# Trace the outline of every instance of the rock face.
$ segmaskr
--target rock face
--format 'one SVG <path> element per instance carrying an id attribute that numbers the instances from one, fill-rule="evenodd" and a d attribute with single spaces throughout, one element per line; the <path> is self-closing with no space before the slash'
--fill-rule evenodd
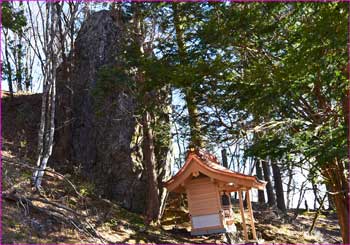
<path id="1" fill-rule="evenodd" d="M 93 183 L 98 193 L 102 196 L 119 201 L 125 207 L 134 211 L 142 212 L 145 206 L 145 196 L 147 183 L 142 157 L 141 147 L 142 143 L 142 131 L 136 119 L 138 104 L 136 96 L 123 87 L 123 81 L 97 100 L 94 92 L 99 85 L 101 70 L 107 67 L 114 67 L 122 65 L 123 44 L 122 46 L 123 35 L 109 11 L 101 11 L 91 15 L 82 25 L 75 43 L 75 52 L 69 61 L 72 66 L 68 72 L 66 65 L 62 64 L 57 75 L 57 93 L 58 107 L 56 115 L 57 120 L 53 161 L 54 166 L 58 166 L 64 162 L 68 162 L 77 169 L 81 169 L 81 174 Z M 159 180 L 166 178 L 170 175 L 171 164 L 169 160 L 169 148 L 160 147 L 156 154 Z M 169 124 L 169 117 L 166 111 L 170 104 L 169 96 L 165 94 L 162 98 L 164 110 L 159 117 L 165 123 Z M 165 136 L 170 138 L 170 133 Z"/>

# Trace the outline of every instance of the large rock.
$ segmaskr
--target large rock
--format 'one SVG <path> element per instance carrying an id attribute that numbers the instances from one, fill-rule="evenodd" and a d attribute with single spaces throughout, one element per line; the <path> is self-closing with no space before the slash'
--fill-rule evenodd
<path id="1" fill-rule="evenodd" d="M 65 162 L 81 170 L 82 175 L 94 184 L 98 193 L 105 197 L 119 201 L 123 206 L 134 211 L 142 212 L 145 206 L 145 196 L 147 183 L 142 157 L 141 145 L 142 141 L 142 130 L 136 119 L 138 103 L 135 95 L 125 88 L 126 81 L 115 80 L 112 88 L 101 89 L 101 71 L 123 66 L 123 43 L 124 37 L 109 11 L 101 11 L 91 15 L 82 25 L 75 43 L 75 52 L 69 60 L 73 65 L 69 72 L 63 63 L 58 71 L 57 94 L 58 98 L 57 121 L 57 132 L 55 136 L 54 163 L 56 167 Z M 168 177 L 170 173 L 169 148 L 162 146 L 157 148 L 157 167 L 160 181 Z M 158 117 L 161 123 L 169 124 L 168 110 L 170 103 L 169 93 L 164 93 L 164 90 L 155 92 L 162 101 L 163 110 Z M 170 142 L 169 132 L 162 136 Z"/>

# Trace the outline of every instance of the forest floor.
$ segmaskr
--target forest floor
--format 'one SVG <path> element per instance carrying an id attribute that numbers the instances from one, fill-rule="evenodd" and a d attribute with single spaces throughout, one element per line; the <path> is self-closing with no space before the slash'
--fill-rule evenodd
<path id="1" fill-rule="evenodd" d="M 40 95 L 18 95 L 11 102 L 8 96 L 3 94 L 2 101 L 2 238 L 1 244 L 30 243 L 157 243 L 228 243 L 226 236 L 222 234 L 207 236 L 191 236 L 189 232 L 189 222 L 185 207 L 179 211 L 178 206 L 182 201 L 181 197 L 170 195 L 160 226 L 145 226 L 142 215 L 136 214 L 128 211 L 112 201 L 100 198 L 93 193 L 93 186 L 74 174 L 61 175 L 53 170 L 45 175 L 43 185 L 45 190 L 39 194 L 32 189 L 30 181 L 35 161 L 37 132 L 40 116 Z M 313 211 L 308 212 L 301 210 L 295 220 L 293 210 L 289 210 L 286 216 L 275 209 L 253 204 L 257 232 L 260 243 L 341 243 L 340 233 L 336 215 L 332 212 L 322 212 L 318 218 L 313 233 L 308 232 L 315 214 Z M 239 210 L 235 207 L 237 232 L 234 242 L 243 244 Z"/>

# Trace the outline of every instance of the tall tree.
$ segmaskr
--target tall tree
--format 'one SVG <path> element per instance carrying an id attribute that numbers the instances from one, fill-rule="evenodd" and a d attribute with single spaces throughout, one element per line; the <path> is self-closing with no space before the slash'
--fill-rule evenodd
<path id="1" fill-rule="evenodd" d="M 139 102 L 139 109 L 141 116 L 140 124 L 142 128 L 143 142 L 142 148 L 143 154 L 143 160 L 145 167 L 147 178 L 147 197 L 145 211 L 145 221 L 147 224 L 154 223 L 158 223 L 165 205 L 165 201 L 167 194 L 167 190 L 161 185 L 165 178 L 169 178 L 170 169 L 167 167 L 171 165 L 169 159 L 161 159 L 157 156 L 163 155 L 163 151 L 168 151 L 170 142 L 169 114 L 169 87 L 162 77 L 154 74 L 154 63 L 157 59 L 153 53 L 157 28 L 157 21 L 161 16 L 161 5 L 145 3 L 141 4 L 127 4 L 123 7 L 130 9 L 130 15 L 132 19 L 130 28 L 126 27 L 130 37 L 132 45 L 127 47 L 128 53 L 127 59 L 129 60 L 128 65 L 132 69 L 137 68 L 135 79 L 136 84 L 134 90 L 137 95 Z M 119 22 L 126 16 L 116 16 L 116 21 Z M 119 15 L 121 12 L 116 9 L 113 14 Z"/>
<path id="2" fill-rule="evenodd" d="M 15 60 L 16 72 L 16 79 L 17 91 L 21 91 L 23 90 L 23 86 L 24 64 L 23 60 L 25 56 L 24 55 L 23 35 L 23 30 L 22 28 L 18 30 L 17 35 L 17 39 Z M 19 6 L 21 10 L 22 14 L 23 12 L 23 1 L 19 2 Z"/>
<path id="3" fill-rule="evenodd" d="M 286 211 L 286 208 L 284 198 L 283 184 L 282 180 L 281 173 L 279 166 L 275 163 L 271 163 L 272 167 L 274 180 L 274 185 L 276 194 L 277 206 L 280 210 L 285 211 Z"/>
<path id="4" fill-rule="evenodd" d="M 6 79 L 8 83 L 9 90 L 11 98 L 13 97 L 13 92 L 14 94 L 13 87 L 13 80 L 11 63 L 10 59 L 9 48 L 9 37 L 8 30 L 6 30 L 5 27 L 3 31 L 4 35 L 4 53 L 5 51 L 4 60 L 3 75 L 3 79 Z"/>
<path id="5" fill-rule="evenodd" d="M 185 95 L 185 99 L 187 106 L 188 114 L 189 118 L 190 134 L 190 145 L 197 147 L 203 147 L 204 145 L 203 138 L 201 134 L 201 126 L 200 121 L 199 114 L 196 101 L 195 89 L 192 81 L 190 80 L 192 76 L 187 76 L 184 73 L 184 80 L 180 82 L 183 86 L 183 90 Z M 178 50 L 178 54 L 180 66 L 183 69 L 189 68 L 190 64 L 190 60 L 189 56 L 186 52 L 184 31 L 183 28 L 186 25 L 183 23 L 184 15 L 183 17 L 184 11 L 180 10 L 183 5 L 180 3 L 172 3 L 173 14 L 173 18 L 176 35 L 176 42 Z M 184 7 L 181 9 L 184 10 Z"/>
<path id="6" fill-rule="evenodd" d="M 17 86 L 17 90 L 22 90 L 22 80 L 20 79 L 22 75 L 23 64 L 21 62 L 23 58 L 22 52 L 23 48 L 22 38 L 23 30 L 26 25 L 26 19 L 23 12 L 23 8 L 19 10 L 15 9 L 12 2 L 5 2 L 1 4 L 2 12 L 2 20 L 4 43 L 5 46 L 3 50 L 4 52 L 4 61 L 3 78 L 7 80 L 10 94 L 13 98 L 13 82 L 15 79 Z M 23 7 L 23 2 L 20 2 L 20 6 Z"/>
<path id="7" fill-rule="evenodd" d="M 227 151 L 225 148 L 221 150 L 222 162 L 223 166 L 227 168 L 228 168 L 227 152 Z"/>
<path id="8" fill-rule="evenodd" d="M 56 2 L 56 3 L 51 2 L 45 4 L 45 10 L 46 22 L 43 18 L 43 23 L 46 27 L 44 35 L 45 36 L 43 50 L 46 60 L 44 70 L 44 77 L 42 101 L 40 127 L 38 141 L 38 154 L 37 164 L 38 170 L 35 171 L 33 175 L 33 183 L 37 190 L 40 190 L 43 176 L 50 156 L 52 152 L 53 142 L 55 127 L 55 112 L 56 90 L 56 71 L 58 66 L 59 56 L 60 55 L 57 48 L 58 24 L 58 18 L 56 5 L 61 3 Z"/>
<path id="9" fill-rule="evenodd" d="M 287 175 L 288 179 L 287 184 L 287 189 L 286 193 L 287 201 L 286 206 L 288 210 L 291 206 L 293 202 L 293 197 L 294 193 L 291 194 L 292 190 L 295 189 L 295 185 L 293 188 L 293 166 L 294 168 L 293 164 L 288 164 Z"/>
<path id="10" fill-rule="evenodd" d="M 146 82 L 143 74 L 144 72 L 143 68 L 141 67 L 137 76 L 137 82 L 139 85 L 141 91 L 143 90 L 144 94 L 143 103 L 144 107 L 142 119 L 141 124 L 142 124 L 144 140 L 143 143 L 143 148 L 144 162 L 146 169 L 148 185 L 147 198 L 145 216 L 145 220 L 148 225 L 153 221 L 158 221 L 159 214 L 160 210 L 160 205 L 158 183 L 156 168 L 157 163 L 156 162 L 154 141 L 153 130 L 151 125 L 154 120 L 154 115 L 150 112 L 151 106 L 150 107 L 151 97 L 151 92 L 146 90 Z M 143 22 L 145 17 L 141 10 L 142 5 L 135 4 L 133 6 L 134 10 L 133 13 L 134 25 L 135 39 L 138 47 L 140 51 L 140 56 L 147 56 L 152 55 L 152 49 L 147 49 L 145 42 L 146 37 L 147 33 L 145 33 L 145 27 L 143 26 Z"/>
<path id="11" fill-rule="evenodd" d="M 264 174 L 264 178 L 267 183 L 266 186 L 266 188 L 268 200 L 269 205 L 272 206 L 276 204 L 275 194 L 274 193 L 271 180 L 271 173 L 270 168 L 267 161 L 262 161 L 262 166 Z"/>
<path id="12" fill-rule="evenodd" d="M 45 3 L 36 2 L 35 9 L 32 3 L 28 2 L 26 10 L 28 13 L 28 20 L 30 28 L 28 30 L 29 35 L 22 36 L 30 46 L 32 51 L 35 55 L 41 69 L 41 74 L 43 78 L 43 87 L 40 124 L 38 140 L 38 154 L 37 165 L 38 169 L 33 174 L 33 183 L 37 190 L 41 188 L 42 179 L 50 157 L 52 153 L 55 131 L 56 95 L 56 79 L 58 65 L 62 62 L 63 58 L 66 59 L 66 54 L 70 51 L 68 47 L 72 47 L 76 33 L 72 32 L 77 21 L 79 3 L 68 3 L 67 8 L 63 2 Z M 31 78 L 30 71 L 34 60 L 28 60 L 29 66 L 26 80 Z M 65 69 L 71 70 L 69 66 L 65 66 Z"/>
<path id="13" fill-rule="evenodd" d="M 256 172 L 257 178 L 262 180 L 263 179 L 263 175 L 262 170 L 261 162 L 260 160 L 256 160 Z M 258 190 L 258 202 L 264 204 L 265 202 L 265 197 L 264 190 Z"/>

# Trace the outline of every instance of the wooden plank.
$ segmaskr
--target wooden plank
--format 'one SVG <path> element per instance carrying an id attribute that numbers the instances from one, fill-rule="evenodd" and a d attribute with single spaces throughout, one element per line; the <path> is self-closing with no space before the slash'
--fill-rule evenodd
<path id="1" fill-rule="evenodd" d="M 192 215 L 194 215 L 194 213 L 208 211 L 212 213 L 218 213 L 217 207 L 210 206 L 200 207 L 196 206 L 198 207 L 192 207 Z"/>
<path id="2" fill-rule="evenodd" d="M 245 241 L 248 241 L 248 237 L 246 224 L 244 214 L 244 209 L 243 202 L 242 191 L 237 192 L 239 193 L 239 197 L 240 209 L 242 220 Z"/>
<path id="3" fill-rule="evenodd" d="M 217 192 L 214 190 L 207 190 L 207 191 L 200 189 L 187 189 L 189 190 L 189 194 L 192 196 L 200 195 L 204 194 L 208 194 L 210 193 L 214 195 Z"/>
<path id="4" fill-rule="evenodd" d="M 217 203 L 217 193 L 215 192 L 205 193 L 202 189 L 199 193 L 195 192 L 195 195 L 193 191 L 194 190 L 189 189 L 188 192 L 190 196 L 188 199 L 189 208 L 191 215 L 200 215 L 212 213 L 218 213 L 219 211 L 219 207 Z"/>
<path id="5" fill-rule="evenodd" d="M 204 180 L 197 181 L 195 178 L 195 180 L 191 180 L 188 184 L 188 186 L 195 186 L 207 184 L 208 185 L 212 185 L 212 186 L 214 185 L 212 182 L 211 183 L 209 178 L 204 178 Z"/>
<path id="6" fill-rule="evenodd" d="M 193 201 L 192 199 L 191 204 L 193 207 L 202 207 L 215 206 L 217 209 L 217 206 L 216 199 L 211 198 L 209 199 L 195 200 Z"/>
<path id="7" fill-rule="evenodd" d="M 216 191 L 210 190 L 206 191 L 202 190 L 196 190 L 190 189 L 189 192 L 190 195 L 193 196 L 199 196 L 203 194 L 207 194 L 216 195 Z"/>
<path id="8" fill-rule="evenodd" d="M 211 182 L 210 182 L 209 178 L 205 178 L 205 181 L 201 181 L 191 180 L 191 181 L 187 183 L 188 187 L 197 186 L 209 185 L 213 186 L 215 185 Z"/>
<path id="9" fill-rule="evenodd" d="M 206 213 L 208 212 L 215 213 L 213 212 L 218 213 L 217 207 L 207 206 L 209 207 L 192 207 L 191 211 L 193 215 L 196 214 L 200 213 L 198 212 L 202 213 Z"/>
<path id="10" fill-rule="evenodd" d="M 250 191 L 248 191 L 250 190 L 246 191 L 247 199 L 248 209 L 251 223 L 253 238 L 255 240 L 257 240 L 256 232 L 255 227 L 253 214 L 251 202 L 250 197 Z"/>
<path id="11" fill-rule="evenodd" d="M 209 192 L 200 191 L 199 193 L 199 191 L 197 192 L 192 190 L 188 190 L 188 194 L 189 194 L 191 200 L 195 201 L 196 200 L 201 200 L 211 198 L 216 198 L 216 193 L 215 191 Z"/>
<path id="12" fill-rule="evenodd" d="M 205 181 L 199 181 L 191 180 L 191 181 L 187 183 L 188 187 L 201 186 L 206 185 L 210 186 L 214 186 L 214 183 L 210 182 L 209 178 L 205 178 Z"/>
<path id="13" fill-rule="evenodd" d="M 192 194 L 198 194 L 211 192 L 215 192 L 215 188 L 211 186 L 208 186 L 204 185 L 200 187 L 186 187 L 192 192 L 194 193 Z"/>
<path id="14" fill-rule="evenodd" d="M 214 191 L 210 191 L 206 192 L 202 191 L 198 192 L 200 191 L 195 191 L 191 190 L 193 191 L 189 191 L 191 196 L 191 198 L 197 199 L 201 199 L 206 197 L 207 196 L 214 197 L 216 196 L 216 192 Z"/>
<path id="15" fill-rule="evenodd" d="M 195 199 L 199 198 L 197 199 L 204 199 L 214 197 L 216 197 L 216 192 L 211 192 L 207 193 L 201 193 L 194 195 L 190 194 L 191 196 L 191 200 L 194 196 Z"/>
<path id="16" fill-rule="evenodd" d="M 191 204 L 189 204 L 195 207 L 196 206 L 202 207 L 205 206 L 210 206 L 215 205 L 213 206 L 217 207 L 217 204 L 215 196 L 213 195 L 214 196 L 203 198 L 197 198 L 192 196 L 190 200 Z"/>
<path id="17" fill-rule="evenodd" d="M 193 188 L 193 187 L 188 188 L 191 193 L 191 194 L 195 194 L 210 193 L 216 192 L 214 187 L 208 186 L 205 186 L 201 187 L 197 187 Z"/>
<path id="18" fill-rule="evenodd" d="M 208 177 L 198 177 L 200 178 L 196 178 L 191 180 L 191 184 L 192 184 L 198 183 L 209 182 L 210 178 Z M 193 172 L 197 172 L 199 171 L 195 171 Z"/>
<path id="19" fill-rule="evenodd" d="M 186 189 L 187 201 L 188 203 L 189 213 L 192 214 L 192 204 L 191 206 L 192 199 L 191 194 L 190 194 L 188 189 Z"/>
<path id="20" fill-rule="evenodd" d="M 217 207 L 216 192 L 206 193 L 201 192 L 201 193 L 197 195 L 193 195 L 190 189 L 189 189 L 187 195 L 188 193 L 188 204 L 191 215 L 205 214 L 212 213 L 217 213 L 219 208 Z"/>
<path id="21" fill-rule="evenodd" d="M 208 198 L 196 199 L 191 201 L 192 205 L 197 206 L 197 205 L 200 206 L 210 206 L 215 205 L 213 206 L 217 207 L 217 202 L 215 196 L 213 197 Z"/>
<path id="22" fill-rule="evenodd" d="M 192 190 L 189 190 L 189 195 L 190 193 L 191 197 L 198 198 L 202 198 L 200 197 L 204 195 L 205 196 L 204 194 L 209 194 L 207 195 L 215 196 L 216 194 L 216 192 L 214 191 L 207 191 L 207 192 L 195 190 L 196 191 Z"/>
<path id="23" fill-rule="evenodd" d="M 203 188 L 204 189 L 196 188 L 188 188 L 188 189 L 190 193 L 190 195 L 199 195 L 207 193 L 207 194 L 209 193 L 213 193 L 213 196 L 215 192 L 216 193 L 215 189 L 209 187 L 205 189 Z"/>
<path id="24" fill-rule="evenodd" d="M 210 214 L 214 212 L 214 210 L 203 210 L 201 211 L 195 211 L 190 214 L 194 213 L 193 214 L 194 216 L 205 215 L 206 215 Z"/>
<path id="25" fill-rule="evenodd" d="M 191 204 L 191 210 L 198 210 L 205 209 L 214 210 L 218 212 L 219 211 L 217 206 L 216 203 L 212 202 L 208 203 L 210 204 L 202 205 L 197 203 L 195 204 Z"/>
<path id="26" fill-rule="evenodd" d="M 214 213 L 218 213 L 216 209 L 196 209 L 191 211 L 191 215 L 195 216 L 200 215 L 205 215 Z"/>

